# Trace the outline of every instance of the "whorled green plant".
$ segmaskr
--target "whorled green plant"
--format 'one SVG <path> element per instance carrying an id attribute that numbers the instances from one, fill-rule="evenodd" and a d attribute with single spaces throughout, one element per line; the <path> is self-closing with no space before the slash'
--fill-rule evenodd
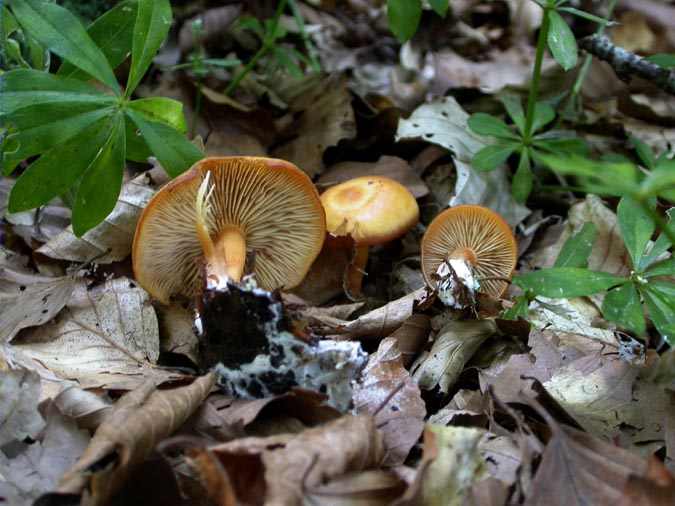
<path id="1" fill-rule="evenodd" d="M 176 176 L 202 157 L 201 151 L 187 140 L 184 134 L 186 127 L 181 103 L 168 98 L 157 97 L 132 100 L 131 96 L 150 66 L 172 23 L 170 0 L 125 0 L 96 20 L 86 29 L 74 15 L 59 5 L 41 0 L 9 0 L 8 4 L 13 16 L 24 31 L 64 61 L 56 73 L 30 69 L 15 69 L 0 75 L 0 123 L 5 130 L 1 156 L 3 174 L 10 175 L 21 161 L 40 155 L 18 178 L 9 196 L 8 212 L 23 211 L 43 205 L 56 196 L 69 195 L 72 203 L 72 223 L 75 234 L 80 236 L 103 220 L 115 206 L 122 182 L 125 159 L 144 162 L 153 154 L 170 176 Z M 120 86 L 113 70 L 130 56 L 131 61 L 125 89 Z"/>

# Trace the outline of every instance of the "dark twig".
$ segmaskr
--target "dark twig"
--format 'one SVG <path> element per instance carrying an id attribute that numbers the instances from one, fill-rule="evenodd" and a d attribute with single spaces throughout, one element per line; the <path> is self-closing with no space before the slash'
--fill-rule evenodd
<path id="1" fill-rule="evenodd" d="M 609 63 L 619 78 L 627 81 L 632 75 L 636 75 L 651 82 L 668 93 L 675 95 L 675 72 L 666 69 L 620 47 L 616 46 L 605 36 L 595 35 L 583 38 L 579 42 L 580 47 L 597 57 Z"/>

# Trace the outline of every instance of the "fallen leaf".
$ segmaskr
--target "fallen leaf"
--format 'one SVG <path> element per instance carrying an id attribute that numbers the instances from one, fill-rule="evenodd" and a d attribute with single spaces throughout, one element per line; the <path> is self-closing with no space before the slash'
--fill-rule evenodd
<path id="1" fill-rule="evenodd" d="M 78 281 L 72 276 L 67 276 L 52 278 L 33 274 L 25 270 L 13 270 L 7 267 L 0 266 L 0 320 L 3 324 L 0 328 L 0 343 L 10 342 L 21 329 L 44 324 L 56 316 L 68 302 L 74 289 L 78 286 L 83 286 L 83 281 Z"/>
<path id="2" fill-rule="evenodd" d="M 113 210 L 100 225 L 89 231 L 79 238 L 74 235 L 70 226 L 36 251 L 52 258 L 77 262 L 87 262 L 95 259 L 96 263 L 108 263 L 121 260 L 130 254 L 136 223 L 143 209 L 158 187 L 168 179 L 166 175 L 161 169 L 154 169 L 136 177 L 123 185 L 117 204 Z"/>
<path id="3" fill-rule="evenodd" d="M 4 451 L 0 451 L 0 474 L 3 478 L 0 482 L 0 496 L 10 504 L 31 504 L 40 495 L 55 489 L 61 476 L 77 461 L 89 442 L 87 431 L 79 430 L 74 421 L 61 415 L 53 405 L 47 409 L 46 420 L 47 424 L 38 441 L 29 445 L 21 444 L 15 448 L 16 453 L 10 458 Z M 37 397 L 33 400 L 37 402 Z"/>
<path id="4" fill-rule="evenodd" d="M 194 329 L 194 323 L 195 315 L 190 309 L 176 302 L 167 305 L 163 304 L 158 304 L 155 308 L 157 315 L 159 330 L 161 351 L 182 354 L 186 356 L 196 364 L 199 362 L 198 348 L 199 342 Z"/>
<path id="5" fill-rule="evenodd" d="M 43 418 L 37 409 L 40 391 L 40 378 L 36 373 L 25 370 L 12 370 L 0 372 L 0 447 L 12 441 L 22 441 L 28 437 L 36 440 L 38 435 L 45 425 Z"/>
<path id="6" fill-rule="evenodd" d="M 318 333 L 341 339 L 352 339 L 362 337 L 374 338 L 387 336 L 398 328 L 412 315 L 415 304 L 423 299 L 426 292 L 426 288 L 422 288 L 405 296 L 390 302 L 359 317 L 355 320 L 350 321 L 334 320 L 329 322 L 326 318 L 315 324 L 319 325 L 315 329 Z"/>
<path id="7" fill-rule="evenodd" d="M 326 170 L 315 183 L 322 191 L 332 186 L 357 177 L 378 175 L 387 177 L 396 180 L 407 188 L 415 198 L 421 198 L 429 193 L 429 189 L 424 182 L 412 168 L 408 162 L 400 158 L 386 155 L 380 157 L 375 163 L 350 161 L 337 163 Z"/>
<path id="8" fill-rule="evenodd" d="M 403 366 L 408 367 L 415 359 L 415 357 L 427 342 L 431 328 L 430 319 L 426 314 L 414 314 L 404 321 L 402 325 L 388 337 L 396 341 L 398 349 L 400 350 Z"/>
<path id="9" fill-rule="evenodd" d="M 389 466 L 401 464 L 405 461 L 411 448 L 418 440 L 424 428 L 424 419 L 426 415 L 425 405 L 421 397 L 419 388 L 403 365 L 403 359 L 395 338 L 389 337 L 380 342 L 377 352 L 371 355 L 353 395 L 356 413 L 372 415 L 383 437 L 386 456 L 383 464 Z"/>
<path id="10" fill-rule="evenodd" d="M 13 347 L 32 360 L 40 363 L 59 376 L 66 379 L 76 379 L 83 388 L 104 387 L 122 389 L 131 389 L 151 377 L 159 381 L 177 377 L 181 375 L 153 366 L 159 355 L 159 342 L 157 320 L 147 294 L 127 278 L 116 278 L 90 290 L 83 283 L 77 285 L 65 309 L 52 322 L 23 332 L 19 339 L 15 339 Z"/>
<path id="11" fill-rule="evenodd" d="M 578 359 L 557 370 L 549 380 L 542 384 L 551 395 L 584 429 L 596 436 L 612 441 L 617 441 L 623 446 L 650 443 L 664 444 L 664 422 L 671 411 L 673 402 L 667 392 L 656 385 L 638 378 L 641 369 L 621 360 L 615 355 L 591 355 Z"/>
<path id="12" fill-rule="evenodd" d="M 4 216 L 8 223 L 12 224 L 12 230 L 23 239 L 26 244 L 31 245 L 33 240 L 44 243 L 61 233 L 70 224 L 71 218 L 71 210 L 67 207 L 58 199 L 54 199 L 52 202 L 36 209 L 15 213 L 9 213 Z"/>
<path id="13" fill-rule="evenodd" d="M 509 486 L 516 482 L 522 463 L 522 452 L 518 445 L 512 437 L 504 435 L 500 436 L 493 433 L 485 433 L 480 441 L 479 446 L 480 452 L 486 466 L 487 472 L 494 478 Z"/>
<path id="14" fill-rule="evenodd" d="M 354 473 L 349 473 L 313 487 L 308 487 L 305 491 L 304 504 L 314 506 L 388 506 L 405 490 L 405 482 L 394 472 L 387 470 L 371 470 Z"/>
<path id="15" fill-rule="evenodd" d="M 629 452 L 614 445 L 600 441 L 592 436 L 576 430 L 559 426 L 547 414 L 547 422 L 553 433 L 544 451 L 541 462 L 525 501 L 525 506 L 564 506 L 588 504 L 601 505 L 613 505 L 620 501 L 627 478 L 632 474 L 643 475 L 646 470 L 646 462 Z"/>
<path id="16" fill-rule="evenodd" d="M 99 394 L 73 386 L 69 386 L 60 392 L 53 400 L 54 405 L 58 408 L 60 412 L 66 416 L 75 420 L 79 427 L 94 431 L 100 424 L 112 407 L 112 403 L 110 399 L 103 395 Z"/>
<path id="17" fill-rule="evenodd" d="M 439 331 L 429 352 L 421 356 L 411 367 L 413 376 L 422 389 L 431 390 L 438 385 L 442 393 L 448 393 L 463 370 L 465 365 L 485 340 L 496 333 L 497 329 L 496 323 L 492 320 L 475 320 L 455 321 L 451 320 Z"/>
<path id="18" fill-rule="evenodd" d="M 667 506 L 675 504 L 675 479 L 673 476 L 658 458 L 653 455 L 649 458 L 647 470 L 645 476 L 640 476 L 632 473 L 628 478 L 623 491 L 623 498 L 619 501 L 618 506 L 631 506 L 635 505 L 654 506 Z"/>
<path id="19" fill-rule="evenodd" d="M 627 51 L 633 52 L 654 53 L 654 45 L 656 37 L 654 33 L 648 25 L 644 16 L 638 12 L 632 11 L 627 11 L 620 14 L 617 18 L 618 25 L 611 28 L 609 33 L 614 44 L 621 47 Z"/>
<path id="20" fill-rule="evenodd" d="M 133 471 L 154 449 L 156 444 L 178 429 L 201 404 L 215 383 L 215 376 L 211 373 L 194 380 L 190 385 L 159 391 L 152 380 L 147 381 L 118 400 L 96 432 L 80 459 L 61 479 L 58 488 L 59 493 L 82 495 L 82 503 L 89 505 L 103 505 L 120 488 Z"/>
<path id="21" fill-rule="evenodd" d="M 329 147 L 337 145 L 340 140 L 354 138 L 356 134 L 356 126 L 354 114 L 351 104 L 351 97 L 348 91 L 344 80 L 336 76 L 331 76 L 320 82 L 312 91 L 301 95 L 290 104 L 290 111 L 299 114 L 299 118 L 285 135 L 292 135 L 293 139 L 280 146 L 273 152 L 273 156 L 290 161 L 302 169 L 311 177 L 321 173 L 324 167 L 323 160 L 323 153 Z"/>

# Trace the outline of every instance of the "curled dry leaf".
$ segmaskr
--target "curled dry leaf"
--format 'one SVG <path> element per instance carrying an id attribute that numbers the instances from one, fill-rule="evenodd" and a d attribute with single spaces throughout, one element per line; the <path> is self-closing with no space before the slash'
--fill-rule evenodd
<path id="1" fill-rule="evenodd" d="M 130 254 L 136 223 L 141 212 L 156 190 L 167 179 L 165 173 L 160 169 L 154 169 L 136 177 L 123 185 L 117 204 L 113 210 L 100 225 L 89 231 L 79 239 L 73 234 L 72 227 L 67 228 L 36 251 L 52 258 L 77 262 L 86 262 L 95 259 L 97 263 L 108 263 L 121 260 Z"/>
<path id="2" fill-rule="evenodd" d="M 118 490 L 136 466 L 142 462 L 154 449 L 157 443 L 177 430 L 202 403 L 215 383 L 215 376 L 210 373 L 194 380 L 190 385 L 166 390 L 158 390 L 152 380 L 148 380 L 135 390 L 126 394 L 116 403 L 96 432 L 89 445 L 80 459 L 62 478 L 59 484 L 58 493 L 82 494 L 82 505 L 103 505 Z"/>
<path id="3" fill-rule="evenodd" d="M 464 321 L 449 321 L 439 332 L 429 352 L 421 356 L 412 367 L 413 376 L 421 388 L 429 390 L 439 386 L 441 392 L 448 393 L 457 380 L 465 365 L 485 340 L 496 333 L 497 327 L 494 320 L 468 320 Z"/>
<path id="4" fill-rule="evenodd" d="M 194 313 L 187 307 L 175 302 L 168 305 L 158 304 L 155 308 L 158 320 L 161 350 L 166 352 L 182 354 L 191 359 L 194 363 L 198 363 L 199 359 L 199 353 L 198 349 L 199 343 L 197 336 L 194 330 Z"/>
<path id="5" fill-rule="evenodd" d="M 0 323 L 0 343 L 9 342 L 22 329 L 43 324 L 55 317 L 68 302 L 76 286 L 81 287 L 85 284 L 71 276 L 67 276 L 52 278 L 33 274 L 24 269 L 14 269 L 0 265 Z"/>
<path id="6" fill-rule="evenodd" d="M 280 146 L 273 152 L 273 156 L 291 161 L 306 172 L 311 178 L 323 171 L 323 153 L 329 147 L 337 145 L 340 140 L 354 138 L 356 134 L 356 126 L 354 114 L 351 103 L 351 97 L 344 80 L 337 76 L 329 76 L 307 93 L 301 94 L 290 105 L 291 112 L 301 113 L 298 119 L 286 134 L 294 138 Z"/>
<path id="7" fill-rule="evenodd" d="M 426 288 L 421 288 L 405 296 L 390 302 L 359 317 L 355 320 L 347 321 L 323 318 L 322 321 L 314 322 L 317 326 L 315 330 L 319 333 L 339 339 L 352 339 L 362 337 L 374 338 L 387 336 L 400 327 L 412 314 L 415 306 L 423 301 L 426 295 Z"/>
<path id="8" fill-rule="evenodd" d="M 49 405 L 46 411 L 46 426 L 38 440 L 30 444 L 17 443 L 14 448 L 6 453 L 0 450 L 0 474 L 3 478 L 0 482 L 0 496 L 11 505 L 30 504 L 40 495 L 55 489 L 61 476 L 75 463 L 85 449 L 90 439 L 86 431 L 78 429 L 76 424 L 73 420 L 63 416 L 54 405 Z"/>
<path id="9" fill-rule="evenodd" d="M 357 177 L 378 175 L 388 177 L 397 181 L 406 187 L 415 198 L 421 198 L 429 193 L 429 189 L 424 182 L 406 160 L 391 156 L 381 156 L 377 162 L 357 162 L 351 161 L 338 163 L 332 166 L 323 173 L 316 182 L 321 191 L 329 187 Z"/>
<path id="10" fill-rule="evenodd" d="M 53 401 L 61 413 L 75 420 L 79 427 L 95 430 L 100 424 L 112 405 L 110 399 L 106 396 L 82 389 L 75 386 L 71 386 L 66 388 L 55 397 Z"/>
<path id="11" fill-rule="evenodd" d="M 12 441 L 22 441 L 29 436 L 33 439 L 37 439 L 37 436 L 46 424 L 37 409 L 40 391 L 40 378 L 36 373 L 21 369 L 22 370 L 4 371 L 0 372 L 0 447 Z"/>
<path id="12" fill-rule="evenodd" d="M 26 331 L 12 345 L 26 356 L 43 365 L 62 378 L 78 380 L 83 388 L 105 387 L 123 389 L 131 389 L 151 377 L 159 381 L 177 377 L 177 374 L 154 367 L 159 354 L 159 343 L 157 321 L 147 294 L 128 279 L 122 277 L 111 280 L 89 291 L 83 283 L 77 285 L 67 306 L 52 322 Z"/>
<path id="13" fill-rule="evenodd" d="M 316 428 L 308 429 L 297 435 L 280 435 L 263 438 L 243 438 L 207 449 L 217 456 L 229 478 L 239 504 L 261 504 L 260 498 L 264 496 L 266 505 L 290 506 L 302 504 L 303 496 L 308 490 L 310 495 L 323 484 L 343 475 L 378 468 L 384 457 L 382 436 L 377 429 L 373 418 L 365 415 L 353 416 L 347 415 Z M 200 455 L 204 450 L 197 450 L 194 454 Z M 197 466 L 201 473 L 203 466 Z"/>
<path id="14" fill-rule="evenodd" d="M 349 473 L 305 490 L 304 504 L 315 506 L 388 506 L 405 491 L 405 482 L 394 472 L 387 470 L 371 470 L 355 473 Z"/>
<path id="15" fill-rule="evenodd" d="M 402 358 L 403 366 L 407 367 L 414 361 L 415 357 L 427 342 L 431 328 L 430 320 L 429 316 L 422 314 L 414 314 L 404 321 L 402 325 L 388 337 L 395 339 Z"/>
<path id="16" fill-rule="evenodd" d="M 383 464 L 391 466 L 403 463 L 412 447 L 418 440 L 423 430 L 426 413 L 425 404 L 421 397 L 419 388 L 403 365 L 401 353 L 398 348 L 396 339 L 389 337 L 380 342 L 377 352 L 371 355 L 353 396 L 356 412 L 374 416 L 378 427 L 383 435 L 386 456 Z"/>

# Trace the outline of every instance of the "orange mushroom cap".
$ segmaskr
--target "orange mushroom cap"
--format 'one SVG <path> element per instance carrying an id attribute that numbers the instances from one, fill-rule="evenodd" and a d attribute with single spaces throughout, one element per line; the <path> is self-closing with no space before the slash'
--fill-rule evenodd
<path id="1" fill-rule="evenodd" d="M 417 223 L 419 216 L 419 208 L 413 195 L 402 185 L 396 181 L 382 176 L 366 176 L 352 179 L 327 189 L 320 197 L 326 213 L 327 231 L 336 236 L 350 235 L 358 246 L 364 246 L 382 244 L 400 237 Z"/>
<path id="2" fill-rule="evenodd" d="M 173 294 L 196 295 L 203 287 L 203 268 L 206 242 L 218 245 L 219 236 L 232 233 L 243 240 L 245 251 L 254 253 L 254 272 L 259 285 L 268 290 L 281 287 L 290 288 L 300 283 L 321 249 L 325 236 L 325 216 L 317 191 L 308 176 L 294 165 L 283 160 L 259 157 L 214 157 L 200 160 L 188 171 L 170 182 L 157 192 L 145 208 L 137 224 L 132 251 L 134 273 L 138 282 L 156 299 L 166 303 Z M 208 196 L 202 195 L 209 184 Z"/>
<path id="3" fill-rule="evenodd" d="M 446 210 L 439 214 L 428 227 L 421 244 L 421 259 L 423 275 L 428 285 L 435 288 L 436 284 L 434 276 L 442 262 L 454 258 L 461 258 L 470 264 L 480 283 L 480 292 L 496 297 L 500 296 L 508 285 L 506 281 L 494 278 L 510 278 L 515 268 L 517 259 L 517 244 L 510 227 L 500 215 L 485 207 L 474 205 L 460 205 Z"/>

